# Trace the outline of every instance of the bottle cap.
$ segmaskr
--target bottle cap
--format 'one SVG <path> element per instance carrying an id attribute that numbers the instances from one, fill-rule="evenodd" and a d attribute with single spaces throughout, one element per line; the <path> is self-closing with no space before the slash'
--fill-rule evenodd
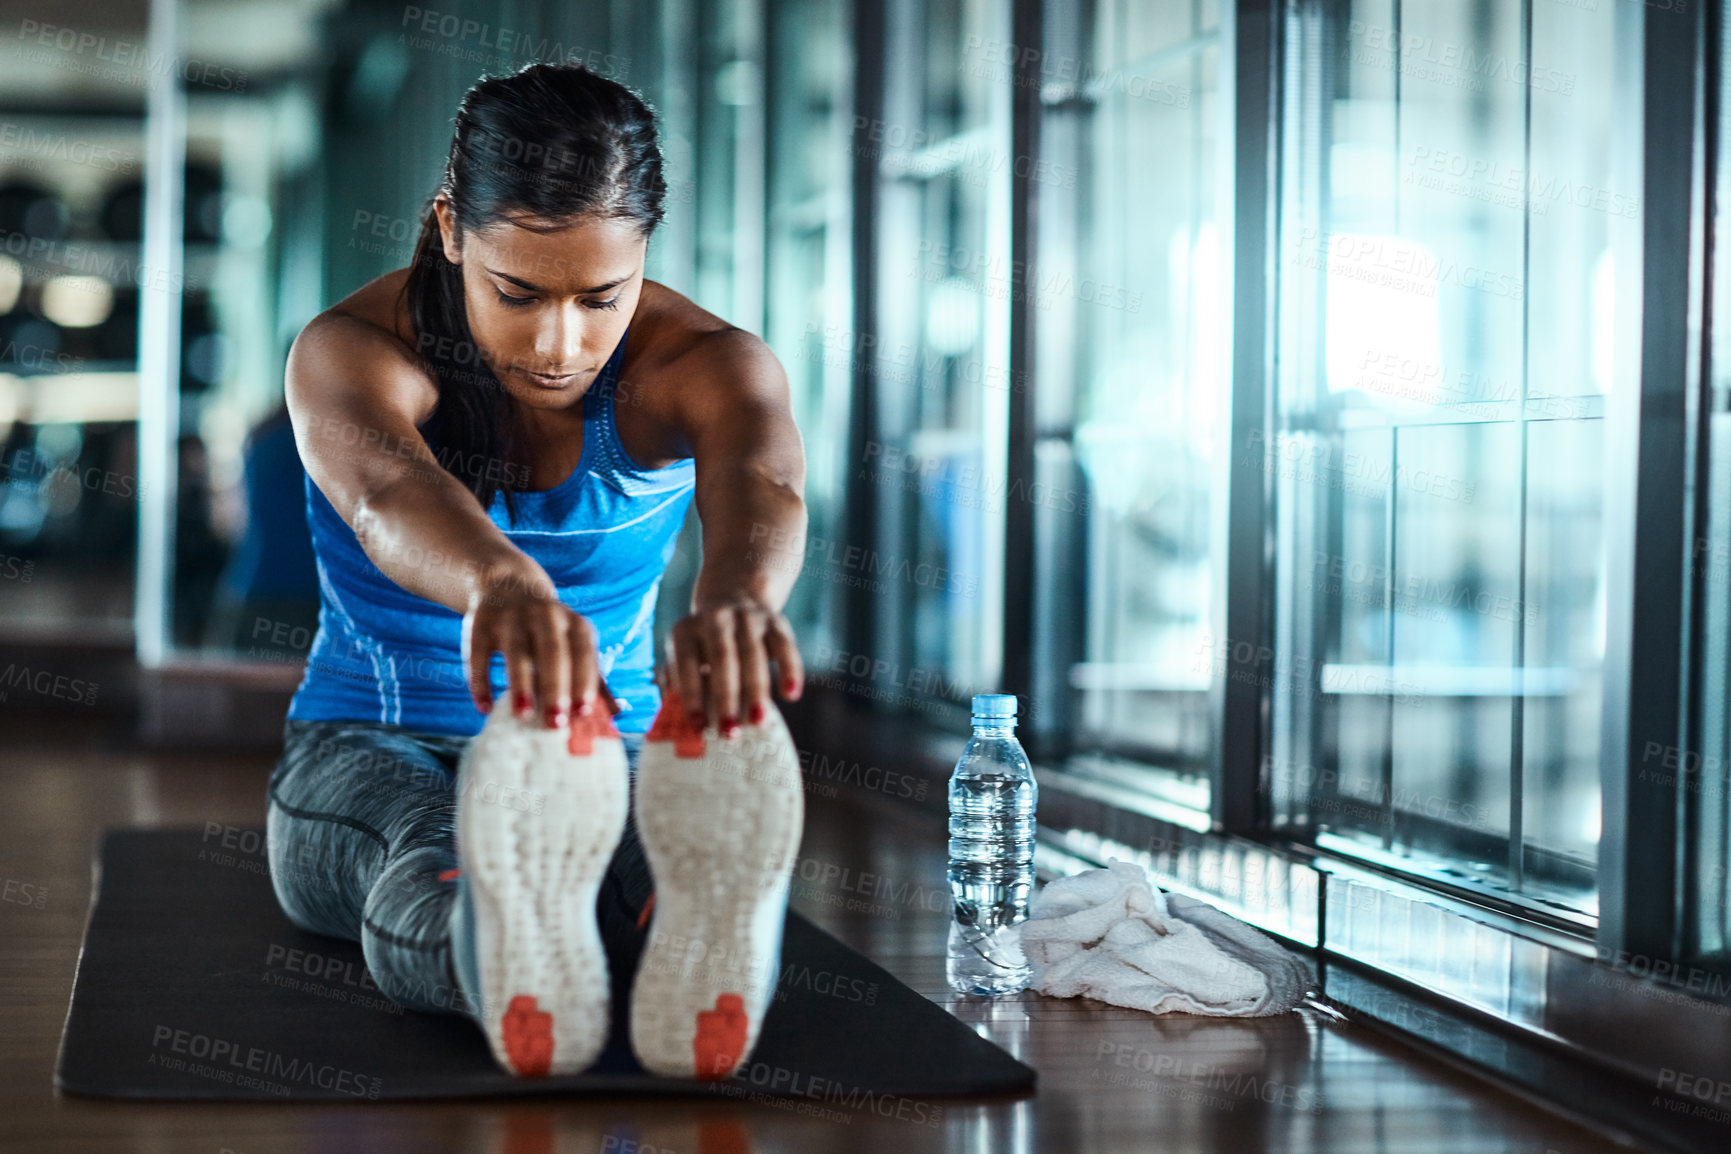
<path id="1" fill-rule="evenodd" d="M 1017 697 L 1009 694 L 976 694 L 972 700 L 972 714 L 976 717 L 999 718 L 1013 718 L 1017 716 L 1018 706 Z"/>

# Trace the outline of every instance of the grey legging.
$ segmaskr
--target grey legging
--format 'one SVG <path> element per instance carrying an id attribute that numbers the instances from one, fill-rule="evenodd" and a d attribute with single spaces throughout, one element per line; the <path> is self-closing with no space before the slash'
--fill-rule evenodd
<path id="1" fill-rule="evenodd" d="M 455 980 L 448 928 L 456 892 L 456 767 L 468 737 L 425 733 L 385 722 L 286 720 L 283 755 L 269 779 L 268 846 L 271 874 L 278 900 L 290 920 L 307 931 L 360 942 L 368 968 L 380 991 L 408 1009 L 474 1014 Z M 633 808 L 598 895 L 597 916 L 611 971 L 615 1020 L 619 1021 L 647 932 L 637 926 L 653 887 L 636 829 Z M 633 783 L 642 735 L 625 735 Z"/>

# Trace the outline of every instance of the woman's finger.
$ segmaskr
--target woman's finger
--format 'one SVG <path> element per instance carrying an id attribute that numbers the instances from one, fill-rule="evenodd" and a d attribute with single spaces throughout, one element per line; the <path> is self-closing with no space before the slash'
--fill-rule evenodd
<path id="1" fill-rule="evenodd" d="M 559 728 L 568 725 L 572 698 L 572 670 L 573 642 L 569 615 L 561 604 L 534 614 L 532 619 L 533 645 L 540 698 L 538 715 L 545 728 Z"/>
<path id="2" fill-rule="evenodd" d="M 735 615 L 732 610 L 716 610 L 709 616 L 704 631 L 704 642 L 711 668 L 708 679 L 711 706 L 717 726 L 724 737 L 733 737 L 739 723 L 739 691 L 740 675 L 735 634 Z"/>
<path id="3" fill-rule="evenodd" d="M 518 624 L 501 625 L 501 648 L 504 652 L 512 714 L 520 719 L 533 719 L 536 706 L 535 658 L 532 638 Z"/>
<path id="4" fill-rule="evenodd" d="M 696 629 L 692 628 L 688 619 L 675 627 L 669 634 L 668 643 L 671 669 L 670 674 L 692 725 L 701 731 L 707 724 L 704 677 L 699 667 L 709 659 Z"/>
<path id="5" fill-rule="evenodd" d="M 470 613 L 464 618 L 461 642 L 468 687 L 477 709 L 484 714 L 490 713 L 493 704 L 490 677 L 491 656 L 497 647 L 492 643 L 490 631 L 478 622 L 476 614 Z"/>
<path id="6" fill-rule="evenodd" d="M 780 685 L 783 698 L 787 700 L 796 700 L 802 695 L 805 676 L 803 665 L 792 630 L 784 618 L 778 615 L 771 620 L 765 639 L 766 649 L 780 671 Z"/>
<path id="7" fill-rule="evenodd" d="M 754 613 L 739 613 L 736 631 L 736 647 L 740 684 L 740 705 L 751 725 L 761 724 L 770 701 L 768 658 L 764 643 L 765 622 L 763 617 Z"/>
<path id="8" fill-rule="evenodd" d="M 572 615 L 570 631 L 570 666 L 571 686 L 578 713 L 586 717 L 592 712 L 600 680 L 598 667 L 597 638 L 592 623 L 580 615 Z"/>

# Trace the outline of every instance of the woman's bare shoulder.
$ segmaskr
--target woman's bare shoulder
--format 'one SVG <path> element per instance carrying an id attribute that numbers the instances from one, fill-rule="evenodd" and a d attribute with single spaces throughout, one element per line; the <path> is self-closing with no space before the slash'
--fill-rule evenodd
<path id="1" fill-rule="evenodd" d="M 372 415 L 381 422 L 394 413 L 418 427 L 436 408 L 439 394 L 436 381 L 423 358 L 417 354 L 405 307 L 398 303 L 407 270 L 399 270 L 373 280 L 314 318 L 297 337 L 289 358 L 285 388 L 292 404 L 316 411 L 321 405 L 333 411 L 373 406 Z"/>
<path id="2" fill-rule="evenodd" d="M 356 318 L 392 334 L 405 345 L 413 349 L 415 337 L 404 290 L 410 269 L 402 268 L 377 277 L 338 302 L 328 310 Z"/>
<path id="3" fill-rule="evenodd" d="M 632 341 L 636 373 L 647 379 L 675 367 L 713 342 L 710 338 L 723 334 L 744 332 L 674 290 L 657 282 L 646 280 L 632 326 L 638 334 Z"/>

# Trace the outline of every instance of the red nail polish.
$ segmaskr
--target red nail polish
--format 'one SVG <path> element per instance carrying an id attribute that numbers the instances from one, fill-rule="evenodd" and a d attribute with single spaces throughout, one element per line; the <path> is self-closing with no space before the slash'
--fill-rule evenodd
<path id="1" fill-rule="evenodd" d="M 546 723 L 549 728 L 563 728 L 568 724 L 569 718 L 566 710 L 550 706 L 546 712 Z"/>
<path id="2" fill-rule="evenodd" d="M 705 717 L 702 713 L 695 711 L 690 711 L 688 715 L 691 726 L 695 729 L 700 731 L 704 729 L 707 723 Z"/>
<path id="3" fill-rule="evenodd" d="M 739 725 L 737 718 L 733 716 L 728 716 L 723 719 L 721 726 L 722 735 L 727 738 L 732 738 L 738 733 Z"/>
<path id="4" fill-rule="evenodd" d="M 515 705 L 515 710 L 519 716 L 526 717 L 532 715 L 533 703 L 529 695 L 523 691 L 518 691 L 514 697 Z"/>
<path id="5" fill-rule="evenodd" d="M 765 718 L 765 711 L 761 702 L 753 702 L 750 707 L 749 712 L 750 722 L 755 725 L 761 725 Z"/>

